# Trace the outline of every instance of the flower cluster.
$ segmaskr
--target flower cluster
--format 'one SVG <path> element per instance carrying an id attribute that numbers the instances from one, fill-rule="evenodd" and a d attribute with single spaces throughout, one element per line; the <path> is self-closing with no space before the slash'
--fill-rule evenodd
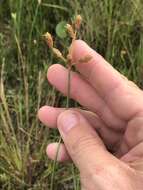
<path id="1" fill-rule="evenodd" d="M 49 32 L 46 32 L 43 36 L 48 46 L 56 56 L 65 62 L 68 63 L 69 66 L 71 66 L 75 63 L 73 63 L 71 54 L 72 44 L 71 44 L 70 48 L 69 49 L 68 55 L 65 57 L 67 58 L 65 58 L 60 50 L 54 47 L 53 37 L 52 36 Z M 78 14 L 72 24 L 67 24 L 66 27 L 67 31 L 69 35 L 72 39 L 72 43 L 75 41 L 77 36 L 77 31 L 80 29 L 82 21 L 82 17 L 79 15 Z"/>

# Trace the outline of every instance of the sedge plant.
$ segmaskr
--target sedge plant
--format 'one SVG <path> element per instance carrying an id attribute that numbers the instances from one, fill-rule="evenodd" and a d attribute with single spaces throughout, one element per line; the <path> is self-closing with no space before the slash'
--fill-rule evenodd
<path id="1" fill-rule="evenodd" d="M 67 93 L 66 108 L 69 109 L 70 107 L 70 100 L 71 82 L 71 75 L 72 67 L 79 63 L 85 63 L 91 60 L 92 57 L 89 55 L 88 55 L 84 57 L 79 60 L 77 61 L 79 62 L 74 62 L 72 58 L 72 47 L 74 42 L 77 38 L 77 35 L 80 30 L 82 22 L 82 17 L 79 15 L 77 15 L 74 20 L 71 24 L 66 24 L 66 26 L 65 26 L 70 38 L 71 38 L 71 43 L 68 49 L 68 53 L 67 55 L 63 55 L 61 51 L 58 49 L 54 47 L 54 43 L 52 35 L 48 32 L 46 32 L 43 36 L 46 43 L 56 57 L 63 61 L 66 66 L 68 70 L 67 83 Z M 62 141 L 61 137 L 60 136 L 58 146 L 56 154 L 53 165 L 53 168 L 51 180 L 51 184 L 50 189 L 53 190 L 54 188 L 54 184 L 55 172 L 58 155 L 61 141 Z"/>

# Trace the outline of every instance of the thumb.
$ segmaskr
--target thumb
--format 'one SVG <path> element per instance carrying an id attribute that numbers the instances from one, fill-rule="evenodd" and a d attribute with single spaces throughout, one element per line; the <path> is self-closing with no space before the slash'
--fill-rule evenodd
<path id="1" fill-rule="evenodd" d="M 112 158 L 114 158 L 106 149 L 102 141 L 96 132 L 90 125 L 86 119 L 79 113 L 75 111 L 69 110 L 60 114 L 57 121 L 58 128 L 62 137 L 69 154 L 81 173 L 87 171 L 85 172 L 89 173 L 93 172 L 88 170 L 94 169 L 93 170 L 97 169 L 95 167 L 99 168 L 99 166 L 107 165 L 111 163 L 108 162 L 113 162 Z"/>

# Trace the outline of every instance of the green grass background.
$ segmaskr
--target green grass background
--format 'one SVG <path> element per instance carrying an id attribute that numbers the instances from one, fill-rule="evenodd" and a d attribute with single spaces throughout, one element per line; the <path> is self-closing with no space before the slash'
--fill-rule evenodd
<path id="1" fill-rule="evenodd" d="M 61 21 L 70 21 L 71 18 L 79 12 L 82 16 L 84 21 L 80 36 L 83 39 L 106 58 L 114 67 L 125 75 L 130 79 L 134 81 L 141 87 L 143 86 L 143 0 L 43 0 L 40 5 L 37 0 L 1 0 L 0 3 L 0 189 L 5 190 L 46 190 L 50 189 L 53 164 L 46 156 L 45 151 L 46 145 L 50 142 L 58 140 L 58 132 L 55 130 L 51 130 L 43 126 L 36 117 L 38 108 L 43 105 L 62 106 L 66 103 L 62 95 L 49 85 L 46 80 L 46 74 L 48 67 L 52 64 L 60 62 L 53 57 L 40 36 L 47 31 L 51 32 L 54 36 L 57 47 L 64 49 L 68 44 L 68 39 L 62 40 L 55 35 L 55 26 Z M 80 189 L 78 174 L 71 164 L 58 164 L 55 173 L 54 190 L 72 189 L 76 190 Z"/>

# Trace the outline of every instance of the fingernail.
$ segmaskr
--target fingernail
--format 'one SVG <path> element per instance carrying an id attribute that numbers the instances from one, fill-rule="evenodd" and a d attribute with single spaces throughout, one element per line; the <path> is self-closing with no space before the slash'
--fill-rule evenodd
<path id="1" fill-rule="evenodd" d="M 59 116 L 58 121 L 58 126 L 60 130 L 61 131 L 63 132 L 61 133 L 67 134 L 72 128 L 76 127 L 79 122 L 79 118 L 76 113 L 72 113 L 71 111 L 67 111 L 63 113 Z"/>

